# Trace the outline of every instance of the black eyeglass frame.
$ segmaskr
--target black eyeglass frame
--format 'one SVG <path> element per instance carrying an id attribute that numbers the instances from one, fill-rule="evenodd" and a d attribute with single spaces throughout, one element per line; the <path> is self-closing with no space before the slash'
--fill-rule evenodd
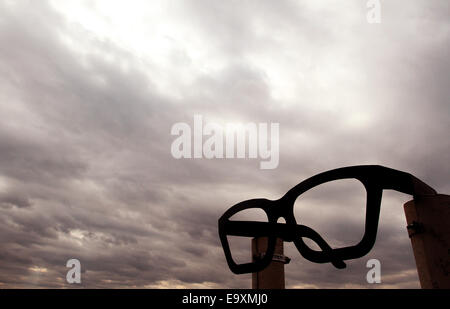
<path id="1" fill-rule="evenodd" d="M 317 263 L 331 263 L 337 268 L 346 268 L 344 260 L 360 258 L 368 253 L 375 244 L 377 232 L 383 190 L 389 189 L 412 195 L 417 199 L 423 196 L 437 194 L 435 190 L 414 176 L 408 173 L 377 165 L 366 165 L 340 168 L 321 173 L 305 180 L 294 187 L 278 200 L 254 199 L 241 202 L 235 205 L 225 212 L 218 221 L 219 235 L 228 265 L 231 271 L 236 274 L 251 273 L 261 271 L 269 265 L 273 258 L 277 238 L 294 243 L 300 254 L 309 261 Z M 365 188 L 367 194 L 366 201 L 365 232 L 361 241 L 357 245 L 334 249 L 314 230 L 306 226 L 297 224 L 294 214 L 294 204 L 298 197 L 305 192 L 321 184 L 342 179 L 355 179 L 360 181 Z M 250 263 L 238 264 L 233 260 L 227 236 L 268 237 L 267 251 L 263 257 Z M 241 211 L 249 209 L 261 209 L 267 214 L 268 222 L 238 221 L 229 220 L 232 216 Z M 302 238 L 308 238 L 312 240 L 320 247 L 321 251 L 314 250 L 307 246 Z M 280 218 L 284 218 L 286 223 L 277 223 Z"/>

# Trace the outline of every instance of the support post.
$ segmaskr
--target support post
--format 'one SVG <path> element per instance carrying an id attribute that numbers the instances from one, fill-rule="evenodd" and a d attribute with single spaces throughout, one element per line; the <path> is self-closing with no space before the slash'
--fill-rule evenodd
<path id="1" fill-rule="evenodd" d="M 423 289 L 450 289 L 450 196 L 439 194 L 435 196 L 427 196 L 405 203 L 404 208 L 408 226 L 408 232 L 411 240 L 420 282 Z"/>
<path id="2" fill-rule="evenodd" d="M 285 289 L 285 276 L 284 265 L 289 263 L 290 259 L 284 256 L 283 243 L 283 239 L 277 239 L 273 260 L 267 268 L 259 272 L 252 274 L 252 289 Z M 261 237 L 252 239 L 252 259 L 254 260 L 259 257 L 266 252 L 267 247 L 268 239 L 267 237 Z"/>

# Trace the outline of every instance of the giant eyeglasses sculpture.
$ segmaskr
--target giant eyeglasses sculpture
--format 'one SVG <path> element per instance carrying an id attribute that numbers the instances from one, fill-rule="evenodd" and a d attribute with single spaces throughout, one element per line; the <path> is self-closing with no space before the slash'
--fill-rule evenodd
<path id="1" fill-rule="evenodd" d="M 346 267 L 344 260 L 356 259 L 365 255 L 373 248 L 376 238 L 383 190 L 390 189 L 413 195 L 415 200 L 423 196 L 437 194 L 435 190 L 411 174 L 380 166 L 355 166 L 336 169 L 316 175 L 302 182 L 290 190 L 279 200 L 255 199 L 244 201 L 235 205 L 225 212 L 219 220 L 219 235 L 229 267 L 233 273 L 238 274 L 258 272 L 268 267 L 273 258 L 277 238 L 294 243 L 301 255 L 308 260 L 317 263 L 331 263 L 337 268 L 341 269 Z M 356 179 L 362 183 L 367 193 L 366 202 L 365 231 L 363 238 L 359 243 L 353 246 L 338 248 L 333 248 L 315 231 L 307 226 L 298 224 L 294 216 L 294 205 L 297 198 L 305 192 L 319 185 L 341 179 Z M 268 241 L 266 253 L 261 258 L 249 263 L 237 264 L 233 258 L 227 236 L 260 237 L 267 237 Z M 238 221 L 229 220 L 238 213 L 250 209 L 261 209 L 267 214 L 268 222 Z M 304 238 L 311 239 L 320 247 L 321 251 L 312 249 L 304 242 Z M 286 223 L 278 223 L 279 218 L 284 218 Z"/>

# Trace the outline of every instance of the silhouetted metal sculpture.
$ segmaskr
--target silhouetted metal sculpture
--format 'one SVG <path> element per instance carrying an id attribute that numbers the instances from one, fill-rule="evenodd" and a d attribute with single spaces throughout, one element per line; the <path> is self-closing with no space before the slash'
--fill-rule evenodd
<path id="1" fill-rule="evenodd" d="M 235 205 L 225 212 L 219 220 L 219 234 L 227 262 L 232 272 L 237 274 L 257 272 L 267 267 L 272 261 L 277 237 L 286 241 L 293 242 L 302 256 L 310 261 L 318 263 L 331 263 L 337 268 L 341 269 L 346 267 L 344 260 L 356 259 L 366 255 L 372 248 L 376 239 L 382 195 L 383 190 L 390 189 L 413 195 L 416 200 L 422 196 L 433 195 L 437 194 L 435 190 L 411 174 L 380 166 L 358 166 L 341 168 L 325 172 L 312 177 L 302 182 L 290 190 L 280 200 L 255 199 L 244 201 Z M 367 193 L 366 206 L 365 233 L 362 239 L 357 245 L 340 248 L 332 248 L 316 231 L 304 225 L 297 224 L 294 214 L 294 205 L 296 200 L 300 195 L 318 185 L 341 179 L 358 179 L 364 186 Z M 251 263 L 237 264 L 233 259 L 228 241 L 227 236 L 262 237 L 268 237 L 268 247 L 265 255 Z M 233 221 L 229 219 L 239 212 L 247 209 L 262 209 L 268 217 L 268 222 L 238 221 Z M 320 247 L 321 251 L 313 250 L 304 242 L 303 238 L 308 238 L 312 240 Z M 284 218 L 287 223 L 278 223 L 279 218 Z"/>

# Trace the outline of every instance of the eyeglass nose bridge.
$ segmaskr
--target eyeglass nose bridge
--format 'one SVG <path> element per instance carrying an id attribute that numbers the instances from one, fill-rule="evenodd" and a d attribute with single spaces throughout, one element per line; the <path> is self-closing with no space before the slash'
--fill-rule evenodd
<path id="1" fill-rule="evenodd" d="M 286 222 L 287 223 L 289 218 L 294 218 L 293 212 L 295 201 L 297 199 L 292 199 L 286 196 L 283 196 L 283 197 L 277 200 L 270 201 L 270 205 L 267 209 L 266 211 L 269 218 L 273 218 L 276 223 L 281 218 L 283 218 Z"/>

